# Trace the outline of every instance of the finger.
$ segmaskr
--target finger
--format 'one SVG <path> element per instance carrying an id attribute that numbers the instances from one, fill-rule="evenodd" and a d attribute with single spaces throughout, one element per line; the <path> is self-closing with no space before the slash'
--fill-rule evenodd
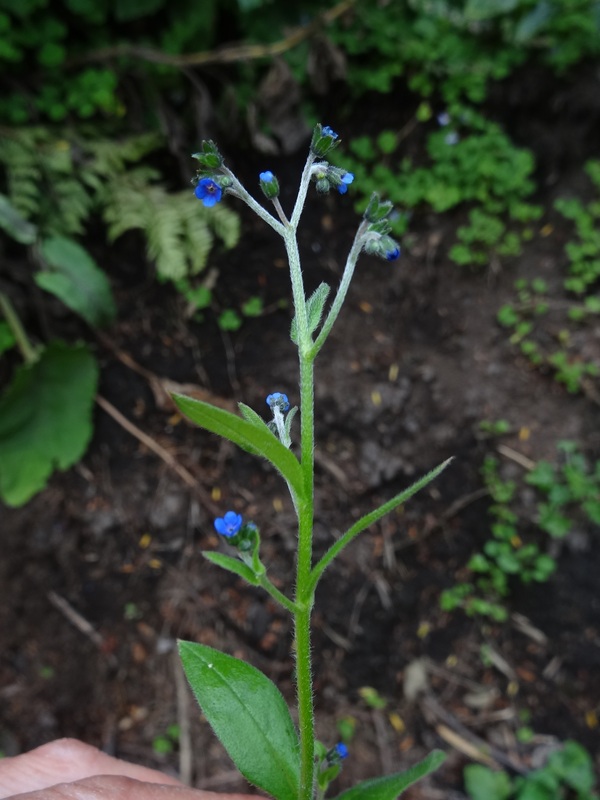
<path id="1" fill-rule="evenodd" d="M 0 760 L 0 798 L 6 798 L 17 794 L 39 790 L 61 783 L 71 782 L 97 775 L 119 775 L 151 783 L 158 783 L 181 787 L 182 783 L 157 771 L 119 760 L 103 753 L 91 746 L 72 739 L 61 739 L 42 746 L 26 754 Z"/>
<path id="2" fill-rule="evenodd" d="M 68 783 L 61 783 L 55 786 L 21 794 L 12 795 L 8 800 L 108 800 L 175 800 L 222 800 L 223 796 L 208 792 L 200 792 L 180 786 L 162 785 L 140 781 L 128 777 L 105 775 L 92 777 Z"/>

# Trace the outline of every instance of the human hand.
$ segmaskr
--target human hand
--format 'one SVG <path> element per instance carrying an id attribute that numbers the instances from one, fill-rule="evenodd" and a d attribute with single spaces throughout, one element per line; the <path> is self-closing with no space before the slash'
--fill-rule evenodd
<path id="1" fill-rule="evenodd" d="M 73 739 L 62 739 L 42 746 L 26 754 L 0 760 L 0 800 L 99 800 L 250 800 L 244 795 L 227 795 L 193 790 L 186 787 L 178 781 L 157 771 L 116 759 L 101 752 L 95 748 Z"/>

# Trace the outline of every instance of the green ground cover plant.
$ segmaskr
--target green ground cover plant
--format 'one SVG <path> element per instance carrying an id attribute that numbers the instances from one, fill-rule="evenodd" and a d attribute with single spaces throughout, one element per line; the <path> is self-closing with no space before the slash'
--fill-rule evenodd
<path id="1" fill-rule="evenodd" d="M 542 209 L 528 201 L 535 188 L 533 179 L 534 159 L 529 151 L 515 146 L 497 124 L 490 121 L 472 107 L 457 106 L 451 111 L 438 115 L 439 123 L 431 130 L 432 109 L 428 103 L 422 103 L 416 111 L 415 123 L 422 126 L 426 147 L 422 165 L 415 165 L 410 158 L 402 157 L 401 136 L 395 131 L 384 131 L 375 138 L 364 136 L 350 142 L 347 163 L 357 176 L 358 195 L 357 210 L 363 210 L 375 186 L 384 186 L 391 199 L 405 213 L 398 218 L 396 230 L 402 232 L 408 216 L 417 211 L 427 210 L 442 213 L 459 208 L 470 208 L 468 224 L 458 227 L 457 242 L 449 250 L 449 257 L 459 265 L 486 265 L 494 257 L 514 256 L 520 254 L 522 240 L 533 236 L 528 224 L 541 216 Z"/>
<path id="2" fill-rule="evenodd" d="M 493 770 L 486 766 L 475 764 L 467 766 L 464 771 L 465 787 L 471 800 L 552 800 L 565 800 L 573 796 L 579 800 L 593 800 L 599 796 L 594 790 L 596 783 L 592 758 L 586 749 L 576 742 L 568 740 L 548 756 L 544 765 L 521 776 L 514 777 L 501 770 Z"/>
<path id="3" fill-rule="evenodd" d="M 544 533 L 552 539 L 561 539 L 567 536 L 574 527 L 576 520 L 593 525 L 600 525 L 600 460 L 590 465 L 574 443 L 563 441 L 558 444 L 558 458 L 556 462 L 540 461 L 523 478 L 522 482 L 502 479 L 498 458 L 487 455 L 482 468 L 482 478 L 493 502 L 488 511 L 491 518 L 490 537 L 479 552 L 474 553 L 466 566 L 470 578 L 443 591 L 440 597 L 441 609 L 451 612 L 460 607 L 470 616 L 487 617 L 500 622 L 508 620 L 511 587 L 516 580 L 524 584 L 546 582 L 559 566 L 555 558 L 548 553 L 548 541 L 544 541 Z M 520 509 L 519 496 L 526 484 L 536 489 L 535 511 L 533 515 Z"/>
<path id="4" fill-rule="evenodd" d="M 575 228 L 575 238 L 564 247 L 567 263 L 561 291 L 559 287 L 551 290 L 546 280 L 540 278 L 520 279 L 515 282 L 516 301 L 504 304 L 499 310 L 497 317 L 499 323 L 510 331 L 510 341 L 536 367 L 546 370 L 571 393 L 592 392 L 593 380 L 600 375 L 600 365 L 596 359 L 591 359 L 581 352 L 585 332 L 600 314 L 600 300 L 597 289 L 600 272 L 600 202 L 597 198 L 585 203 L 576 198 L 559 198 L 555 204 L 556 209 L 568 219 L 573 221 Z M 600 189 L 600 161 L 590 161 L 584 167 L 595 189 Z"/>

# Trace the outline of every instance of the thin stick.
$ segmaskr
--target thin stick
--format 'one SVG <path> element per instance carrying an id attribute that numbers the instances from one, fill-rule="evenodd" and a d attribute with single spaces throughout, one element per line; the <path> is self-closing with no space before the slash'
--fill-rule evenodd
<path id="1" fill-rule="evenodd" d="M 295 47 L 315 33 L 324 25 L 330 24 L 354 6 L 356 0 L 343 0 L 334 7 L 320 14 L 309 24 L 297 27 L 291 34 L 281 40 L 265 45 L 256 45 L 246 44 L 229 46 L 214 50 L 180 55 L 172 55 L 150 48 L 125 44 L 100 49 L 79 57 L 68 60 L 65 65 L 67 68 L 84 63 L 107 60 L 127 56 L 180 68 L 212 64 L 223 64 L 260 59 L 269 59 L 282 54 Z"/>
<path id="2" fill-rule="evenodd" d="M 213 502 L 209 494 L 204 490 L 196 479 L 174 456 L 120 413 L 110 402 L 98 394 L 95 402 L 120 425 L 149 449 L 161 458 L 172 470 L 178 474 L 185 484 L 195 492 L 209 511 L 217 516 L 221 511 Z"/>
<path id="3" fill-rule="evenodd" d="M 173 661 L 174 667 L 176 690 L 178 724 L 179 730 L 179 778 L 187 787 L 192 785 L 193 756 L 192 751 L 190 717 L 189 710 L 192 706 L 189 691 L 178 653 L 175 653 Z"/>
<path id="4" fill-rule="evenodd" d="M 71 606 L 67 600 L 51 590 L 47 593 L 47 597 L 50 602 L 56 609 L 60 611 L 69 622 L 89 639 L 100 650 L 104 652 L 104 639 L 100 633 L 94 628 L 90 622 Z M 104 653 L 111 662 L 116 663 L 115 655 Z"/>

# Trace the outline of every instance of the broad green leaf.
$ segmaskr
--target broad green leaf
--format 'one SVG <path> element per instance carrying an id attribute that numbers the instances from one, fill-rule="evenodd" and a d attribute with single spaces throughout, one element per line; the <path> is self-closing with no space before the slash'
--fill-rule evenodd
<path id="1" fill-rule="evenodd" d="M 27 245 L 31 244 L 35 241 L 37 234 L 37 230 L 36 226 L 27 221 L 14 207 L 5 195 L 0 194 L 0 226 L 8 235 L 21 244 Z"/>
<path id="2" fill-rule="evenodd" d="M 521 44 L 528 42 L 542 30 L 551 18 L 555 10 L 550 2 L 546 0 L 541 0 L 534 8 L 519 21 L 514 34 L 515 42 Z"/>
<path id="3" fill-rule="evenodd" d="M 323 312 L 324 305 L 327 299 L 330 289 L 329 285 L 323 282 L 317 288 L 307 300 L 306 305 L 309 332 L 311 333 L 316 329 L 320 322 Z M 298 335 L 296 317 L 294 317 L 291 324 L 290 337 L 294 343 L 298 344 Z"/>
<path id="4" fill-rule="evenodd" d="M 54 237 L 41 242 L 41 253 L 49 269 L 36 273 L 35 280 L 40 287 L 55 295 L 72 310 L 80 315 L 93 327 L 100 327 L 109 323 L 115 318 L 116 310 L 108 279 L 92 258 L 89 253 L 72 240 L 60 237 Z"/>
<path id="5" fill-rule="evenodd" d="M 196 424 L 233 442 L 243 449 L 262 456 L 268 460 L 286 479 L 298 498 L 304 498 L 303 475 L 299 461 L 270 431 L 229 412 L 206 403 L 180 394 L 173 394 L 172 398 L 179 410 Z"/>
<path id="6" fill-rule="evenodd" d="M 20 506 L 45 487 L 47 480 L 55 469 L 66 470 L 83 456 L 92 434 L 92 410 L 98 377 L 98 368 L 95 359 L 84 345 L 70 346 L 56 340 L 46 348 L 35 363 L 18 367 L 10 385 L 0 397 L 0 496 L 7 505 L 14 507 Z"/>
<path id="7" fill-rule="evenodd" d="M 485 766 L 477 764 L 472 764 L 465 768 L 464 775 L 465 787 L 469 796 L 473 800 L 506 800 L 511 796 L 513 792 L 511 779 L 507 773 L 502 771 L 493 770 Z"/>
<path id="8" fill-rule="evenodd" d="M 259 585 L 259 582 L 254 573 L 248 566 L 237 559 L 227 555 L 218 552 L 208 551 L 203 551 L 202 554 L 206 559 L 224 569 L 237 575 L 245 580 L 252 585 Z"/>
<path id="9" fill-rule="evenodd" d="M 285 700 L 277 688 L 263 673 L 246 663 L 204 645 L 180 641 L 179 650 L 186 676 L 205 716 L 235 764 L 248 781 L 279 800 L 298 800 L 300 764 L 298 738 Z"/>
<path id="10" fill-rule="evenodd" d="M 446 755 L 442 751 L 434 750 L 422 761 L 405 771 L 361 782 L 338 796 L 335 800 L 395 800 L 410 786 L 435 770 L 444 762 Z"/>

